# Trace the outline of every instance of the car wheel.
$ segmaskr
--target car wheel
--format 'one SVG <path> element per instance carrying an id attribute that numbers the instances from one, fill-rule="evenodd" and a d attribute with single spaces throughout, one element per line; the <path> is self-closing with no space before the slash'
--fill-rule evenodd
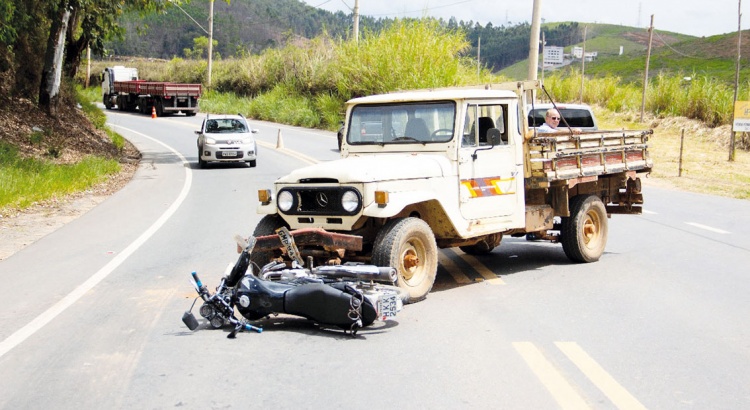
<path id="1" fill-rule="evenodd" d="M 206 161 L 202 159 L 202 150 L 199 146 L 198 153 L 198 164 L 200 169 L 206 168 L 207 163 Z"/>
<path id="2" fill-rule="evenodd" d="M 248 161 L 249 168 L 250 167 L 256 167 L 256 160 L 250 160 L 252 161 Z"/>

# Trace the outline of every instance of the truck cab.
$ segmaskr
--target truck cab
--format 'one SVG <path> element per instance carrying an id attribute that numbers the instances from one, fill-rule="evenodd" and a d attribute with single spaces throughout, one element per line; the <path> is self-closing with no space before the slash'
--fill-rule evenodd
<path id="1" fill-rule="evenodd" d="M 113 96 L 117 95 L 114 85 L 116 81 L 133 81 L 138 80 L 138 72 L 137 68 L 120 66 L 115 66 L 111 67 L 106 67 L 103 71 L 101 77 L 102 82 L 101 86 L 103 103 L 108 110 L 117 103 L 113 101 Z"/>

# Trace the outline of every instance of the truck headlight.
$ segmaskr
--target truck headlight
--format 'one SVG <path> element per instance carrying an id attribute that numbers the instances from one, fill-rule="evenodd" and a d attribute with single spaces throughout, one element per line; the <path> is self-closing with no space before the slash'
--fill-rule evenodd
<path id="1" fill-rule="evenodd" d="M 360 200 L 359 196 L 355 191 L 351 190 L 347 190 L 341 197 L 341 204 L 343 209 L 347 212 L 351 213 L 358 209 L 360 204 Z"/>
<path id="2" fill-rule="evenodd" d="M 291 191 L 283 190 L 278 193 L 277 198 L 277 205 L 279 209 L 283 212 L 287 212 L 292 209 L 294 202 L 294 197 Z"/>

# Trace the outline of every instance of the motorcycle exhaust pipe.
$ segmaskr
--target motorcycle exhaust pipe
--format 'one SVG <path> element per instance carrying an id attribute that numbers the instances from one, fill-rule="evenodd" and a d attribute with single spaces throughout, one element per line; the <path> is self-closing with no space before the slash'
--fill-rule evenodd
<path id="1" fill-rule="evenodd" d="M 339 278 L 350 278 L 360 280 L 395 283 L 397 279 L 397 274 L 395 269 L 391 267 L 380 267 L 372 265 L 354 264 L 344 264 L 342 265 L 332 265 L 320 266 L 312 269 L 312 272 L 316 275 Z"/>

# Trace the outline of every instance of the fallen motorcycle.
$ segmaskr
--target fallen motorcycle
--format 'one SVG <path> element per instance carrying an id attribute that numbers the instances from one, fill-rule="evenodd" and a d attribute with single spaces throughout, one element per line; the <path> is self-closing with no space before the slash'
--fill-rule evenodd
<path id="1" fill-rule="evenodd" d="M 234 338 L 238 332 L 247 331 L 262 332 L 262 328 L 249 323 L 272 315 L 283 313 L 304 317 L 324 327 L 337 327 L 354 336 L 360 328 L 368 326 L 377 320 L 383 321 L 393 318 L 402 307 L 403 291 L 395 285 L 396 273 L 393 268 L 359 264 L 349 264 L 306 268 L 294 261 L 290 267 L 283 263 L 270 263 L 260 269 L 256 277 L 250 262 L 256 239 L 252 236 L 247 239 L 236 237 L 241 254 L 234 265 L 228 267 L 215 293 L 211 293 L 201 281 L 196 272 L 192 272 L 191 282 L 203 303 L 199 310 L 200 315 L 207 320 L 211 327 L 217 329 L 229 324 L 235 328 L 227 337 Z M 201 325 L 192 313 L 195 302 L 183 316 L 182 320 L 191 331 L 197 329 Z M 296 249 L 292 236 L 283 228 L 278 234 L 291 249 Z M 235 317 L 235 308 L 242 315 L 243 319 Z"/>

